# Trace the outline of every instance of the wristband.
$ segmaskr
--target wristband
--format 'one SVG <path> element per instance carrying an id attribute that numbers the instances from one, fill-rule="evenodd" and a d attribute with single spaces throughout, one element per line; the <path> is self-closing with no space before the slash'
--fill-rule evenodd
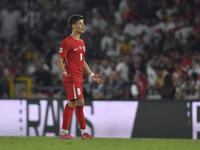
<path id="1" fill-rule="evenodd" d="M 92 73 L 91 72 L 90 77 L 92 77 L 96 74 Z"/>

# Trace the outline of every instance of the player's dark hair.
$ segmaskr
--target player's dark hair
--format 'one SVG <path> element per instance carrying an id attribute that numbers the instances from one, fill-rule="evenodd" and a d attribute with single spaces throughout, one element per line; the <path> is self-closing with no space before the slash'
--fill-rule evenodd
<path id="1" fill-rule="evenodd" d="M 73 14 L 75 15 L 70 16 L 69 19 L 68 23 L 70 28 L 72 29 L 72 24 L 75 24 L 80 20 L 85 18 L 81 15 Z"/>

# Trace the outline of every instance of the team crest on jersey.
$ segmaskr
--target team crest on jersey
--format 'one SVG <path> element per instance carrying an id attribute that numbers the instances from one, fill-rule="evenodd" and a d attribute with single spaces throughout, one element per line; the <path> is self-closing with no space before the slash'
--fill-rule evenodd
<path id="1" fill-rule="evenodd" d="M 85 51 L 85 46 L 83 46 L 83 50 Z"/>
<path id="2" fill-rule="evenodd" d="M 79 46 L 79 49 L 82 49 L 82 46 Z"/>
<path id="3" fill-rule="evenodd" d="M 63 53 L 63 48 L 61 47 L 60 46 L 59 53 Z"/>

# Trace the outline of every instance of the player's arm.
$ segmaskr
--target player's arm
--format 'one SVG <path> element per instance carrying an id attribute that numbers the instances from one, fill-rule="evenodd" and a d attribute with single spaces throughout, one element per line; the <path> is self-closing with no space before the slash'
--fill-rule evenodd
<path id="1" fill-rule="evenodd" d="M 57 61 L 57 65 L 63 73 L 64 76 L 67 77 L 71 76 L 71 75 L 67 73 L 65 69 L 63 64 L 64 58 L 62 57 L 58 57 Z"/>
<path id="2" fill-rule="evenodd" d="M 57 65 L 63 73 L 64 76 L 67 77 L 72 76 L 70 75 L 69 75 L 65 69 L 64 65 L 63 64 L 64 59 L 68 57 L 67 56 L 69 50 L 69 46 L 67 42 L 63 40 L 60 45 L 58 57 L 57 61 Z"/>
<path id="3" fill-rule="evenodd" d="M 90 75 L 94 82 L 100 83 L 101 84 L 105 82 L 98 77 L 102 77 L 102 75 L 95 75 L 91 70 L 88 65 L 86 61 L 84 61 L 83 66 L 83 70 L 89 75 Z"/>

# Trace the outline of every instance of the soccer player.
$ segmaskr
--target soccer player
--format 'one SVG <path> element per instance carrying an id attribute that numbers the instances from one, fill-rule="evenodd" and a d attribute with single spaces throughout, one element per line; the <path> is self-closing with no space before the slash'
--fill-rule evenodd
<path id="1" fill-rule="evenodd" d="M 83 77 L 83 70 L 92 78 L 94 82 L 100 83 L 100 84 L 104 82 L 104 81 L 100 79 L 101 75 L 95 75 L 90 69 L 88 65 L 84 59 L 86 49 L 84 41 L 80 38 L 80 34 L 85 32 L 84 31 L 84 27 L 85 27 L 84 23 L 83 16 L 79 15 L 72 15 L 69 19 L 69 26 L 71 27 L 72 31 L 71 35 L 70 35 L 61 42 L 59 50 L 59 54 L 57 62 L 58 67 L 62 70 L 63 74 L 63 80 L 67 93 L 67 99 L 68 101 L 63 113 L 63 121 L 61 133 L 59 138 L 62 139 L 76 139 L 70 135 L 69 130 L 69 126 L 73 110 L 74 110 L 75 107 L 75 112 L 78 122 L 80 129 L 81 129 L 82 139 L 92 139 L 92 138 L 88 133 L 86 129 L 86 125 L 84 115 L 83 109 L 84 103 L 84 99 L 82 87 Z M 65 62 L 65 66 L 64 68 L 63 62 Z"/>

